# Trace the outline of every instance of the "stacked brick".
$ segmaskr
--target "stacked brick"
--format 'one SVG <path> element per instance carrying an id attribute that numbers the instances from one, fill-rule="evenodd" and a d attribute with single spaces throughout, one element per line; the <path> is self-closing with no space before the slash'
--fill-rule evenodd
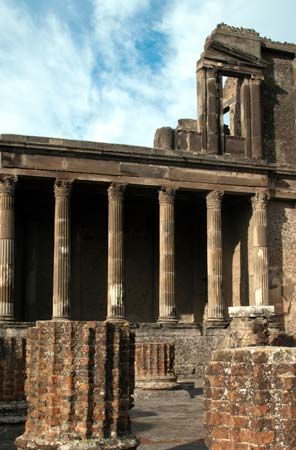
<path id="1" fill-rule="evenodd" d="M 137 342 L 135 354 L 136 362 L 135 366 L 136 368 L 136 387 L 144 389 L 170 389 L 177 386 L 176 378 L 174 370 L 175 349 L 173 343 L 167 342 L 155 342 Z"/>
<path id="2" fill-rule="evenodd" d="M 59 449 L 66 445 L 68 449 L 78 448 L 84 450 L 92 448 L 101 449 L 135 449 L 138 443 L 131 433 L 129 410 L 131 402 L 130 378 L 132 371 L 130 364 L 132 360 L 130 353 L 130 332 L 127 326 L 115 326 L 110 323 L 99 322 L 49 321 L 47 322 L 38 322 L 36 327 L 29 330 L 27 341 L 27 376 L 25 390 L 29 407 L 25 433 L 16 440 L 17 449 Z"/>
<path id="3" fill-rule="evenodd" d="M 296 409 L 296 348 L 278 347 L 249 347 L 247 348 L 235 348 L 215 351 L 206 371 L 205 386 L 206 428 L 206 442 L 210 450 L 290 450 L 296 448 L 296 429 L 295 425 Z"/>

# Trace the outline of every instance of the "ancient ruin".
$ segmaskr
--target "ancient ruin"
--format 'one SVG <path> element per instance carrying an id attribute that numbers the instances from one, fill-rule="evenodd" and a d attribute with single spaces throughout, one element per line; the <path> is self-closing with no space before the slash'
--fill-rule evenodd
<path id="1" fill-rule="evenodd" d="M 210 449 L 296 449 L 295 422 L 295 348 L 296 330 L 296 244 L 296 128 L 296 45 L 271 41 L 252 30 L 235 28 L 220 24 L 206 40 L 204 50 L 196 66 L 198 119 L 179 119 L 177 128 L 163 127 L 156 130 L 153 148 L 149 148 L 53 138 L 2 134 L 0 140 L 1 163 L 0 174 L 0 352 L 0 409 L 20 420 L 24 417 L 24 374 L 26 333 L 28 337 L 28 376 L 26 392 L 30 404 L 26 432 L 18 441 L 19 448 L 26 448 L 27 442 L 35 440 L 33 429 L 48 433 L 44 439 L 77 438 L 100 439 L 130 436 L 128 405 L 132 389 L 119 387 L 118 382 L 106 373 L 94 383 L 89 380 L 97 376 L 93 358 L 98 350 L 96 339 L 92 340 L 92 354 L 88 352 L 84 362 L 89 371 L 84 382 L 90 394 L 75 405 L 71 396 L 71 364 L 78 364 L 65 354 L 67 396 L 63 410 L 56 406 L 62 390 L 43 392 L 40 380 L 52 380 L 53 373 L 43 373 L 36 353 L 45 351 L 46 342 L 58 349 L 63 340 L 58 327 L 65 327 L 70 336 L 63 349 L 70 345 L 72 354 L 79 354 L 81 342 L 77 335 L 108 333 L 108 326 L 113 330 L 105 341 L 104 358 L 120 358 L 119 371 L 127 371 L 127 356 L 119 345 L 108 354 L 114 332 L 135 335 L 136 386 L 156 389 L 176 386 L 177 379 L 203 377 L 205 366 L 209 363 L 206 373 L 207 441 Z M 117 414 L 107 394 L 95 410 L 95 395 L 102 387 L 103 378 L 121 404 L 122 419 Z M 51 410 L 39 416 L 42 395 L 51 397 Z M 74 430 L 69 418 L 76 407 L 82 412 Z M 108 416 L 121 422 L 114 432 Z M 58 359 L 48 365 L 50 370 L 58 370 Z M 237 428 L 253 429 L 252 433 L 238 433 Z M 138 443 L 131 438 L 131 443 L 121 448 L 134 448 Z M 248 410 L 233 410 L 248 402 Z M 41 391 L 37 396 L 32 391 L 38 383 Z M 88 408 L 88 417 L 83 416 L 83 405 Z M 229 417 L 228 425 L 220 416 Z"/>

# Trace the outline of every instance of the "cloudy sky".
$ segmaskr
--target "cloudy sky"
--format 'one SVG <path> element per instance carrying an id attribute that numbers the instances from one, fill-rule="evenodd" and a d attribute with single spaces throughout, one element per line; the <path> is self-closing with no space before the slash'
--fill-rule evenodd
<path id="1" fill-rule="evenodd" d="M 0 133 L 12 133 L 49 136 L 151 146 L 155 128 L 166 125 L 175 126 L 178 118 L 196 117 L 195 64 L 201 52 L 206 37 L 218 23 L 223 22 L 231 25 L 253 28 L 263 36 L 282 41 L 296 42 L 295 18 L 296 14 L 296 0 L 79 0 L 0 0 Z"/>

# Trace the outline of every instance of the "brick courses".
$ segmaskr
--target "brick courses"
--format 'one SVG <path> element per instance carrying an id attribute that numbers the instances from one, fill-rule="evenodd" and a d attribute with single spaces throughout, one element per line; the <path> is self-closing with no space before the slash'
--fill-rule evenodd
<path id="1" fill-rule="evenodd" d="M 206 370 L 205 385 L 206 429 L 206 442 L 210 450 L 256 450 L 291 450 L 296 448 L 295 406 L 296 402 L 296 348 L 276 347 L 249 347 L 218 350 L 213 353 L 212 359 Z"/>
<path id="2" fill-rule="evenodd" d="M 44 450 L 71 449 L 77 448 L 86 450 L 92 448 L 101 449 L 133 449 L 137 447 L 137 440 L 132 436 L 129 414 L 133 370 L 130 365 L 132 358 L 130 354 L 130 334 L 128 326 L 117 326 L 104 322 L 52 321 L 37 322 L 37 326 L 29 330 L 27 338 L 27 375 L 25 390 L 29 407 L 25 433 L 16 440 L 17 449 L 40 449 Z"/>

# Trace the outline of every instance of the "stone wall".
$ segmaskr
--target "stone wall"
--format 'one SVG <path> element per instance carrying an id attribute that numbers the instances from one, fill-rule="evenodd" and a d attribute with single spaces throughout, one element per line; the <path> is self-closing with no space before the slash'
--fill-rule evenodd
<path id="1" fill-rule="evenodd" d="M 296 316 L 296 244 L 295 240 L 296 226 L 296 211 L 294 202 L 276 201 L 271 201 L 268 210 L 268 232 L 269 254 L 269 274 L 270 278 L 269 282 L 271 303 L 275 305 L 276 312 L 283 317 L 284 324 L 286 333 L 296 338 L 295 324 Z"/>
<path id="2" fill-rule="evenodd" d="M 133 358 L 130 352 L 130 334 L 128 326 L 114 326 L 105 322 L 44 321 L 28 331 L 27 340 L 26 380 L 25 391 L 29 406 L 25 432 L 17 441 L 17 449 L 36 448 L 57 449 L 67 444 L 72 448 L 88 449 L 93 448 L 116 448 L 129 449 L 136 448 L 137 441 L 131 435 L 129 413 L 134 376 L 132 363 Z"/>
<path id="3" fill-rule="evenodd" d="M 233 449 L 290 450 L 296 448 L 295 415 L 296 389 L 296 349 L 281 347 L 250 347 L 243 348 L 219 350 L 213 353 L 212 359 L 206 370 L 205 385 L 206 429 L 206 442 L 210 450 L 228 450 Z"/>

